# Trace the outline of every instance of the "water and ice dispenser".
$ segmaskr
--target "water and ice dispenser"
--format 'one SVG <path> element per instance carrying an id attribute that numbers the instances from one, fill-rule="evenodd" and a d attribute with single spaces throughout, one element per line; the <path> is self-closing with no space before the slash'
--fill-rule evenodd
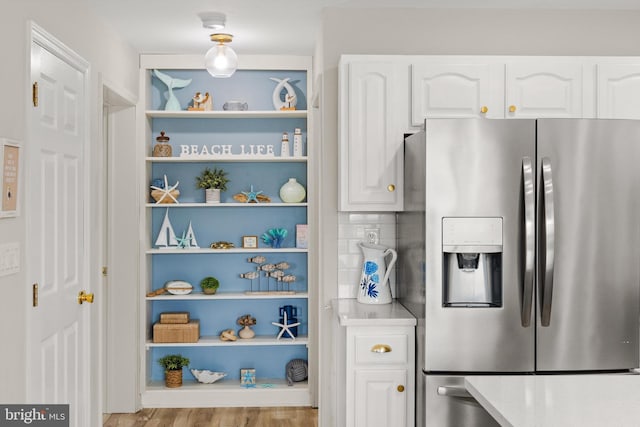
<path id="1" fill-rule="evenodd" d="M 502 263 L 503 241 L 502 218 L 496 217 L 444 217 L 442 221 L 443 292 L 443 307 L 502 307 Z"/>

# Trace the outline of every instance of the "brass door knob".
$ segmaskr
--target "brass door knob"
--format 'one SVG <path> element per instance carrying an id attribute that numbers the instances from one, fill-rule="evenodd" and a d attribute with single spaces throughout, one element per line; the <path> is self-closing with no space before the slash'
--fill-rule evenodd
<path id="1" fill-rule="evenodd" d="M 397 387 L 397 391 L 400 392 L 404 392 L 405 388 L 403 385 L 398 385 Z"/>
<path id="2" fill-rule="evenodd" d="M 482 106 L 480 110 L 480 111 L 482 114 L 486 114 L 488 111 L 488 107 L 486 106 Z"/>
<path id="3" fill-rule="evenodd" d="M 510 105 L 508 110 L 509 110 L 510 113 L 512 113 L 516 112 L 516 106 L 514 105 Z"/>
<path id="4" fill-rule="evenodd" d="M 387 190 L 390 192 L 391 192 L 395 191 L 395 187 L 396 188 L 394 184 L 390 184 L 387 186 Z"/>
<path id="5" fill-rule="evenodd" d="M 78 300 L 78 304 L 82 304 L 85 302 L 89 303 L 93 303 L 94 301 L 94 294 L 92 293 L 87 293 L 83 290 L 79 292 L 77 300 Z"/>

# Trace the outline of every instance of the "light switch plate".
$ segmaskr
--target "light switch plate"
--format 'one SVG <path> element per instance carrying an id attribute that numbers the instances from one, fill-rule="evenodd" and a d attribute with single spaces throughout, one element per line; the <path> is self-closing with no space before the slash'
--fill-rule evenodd
<path id="1" fill-rule="evenodd" d="M 20 246 L 19 242 L 14 242 L 0 245 L 0 276 L 5 276 L 18 273 L 20 270 Z"/>

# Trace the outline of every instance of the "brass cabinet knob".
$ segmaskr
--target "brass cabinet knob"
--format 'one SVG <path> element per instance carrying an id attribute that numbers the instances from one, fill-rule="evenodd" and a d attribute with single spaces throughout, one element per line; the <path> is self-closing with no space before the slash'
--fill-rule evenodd
<path id="1" fill-rule="evenodd" d="M 387 186 L 387 190 L 390 192 L 391 192 L 395 191 L 395 187 L 396 188 L 394 184 L 390 184 Z"/>
<path id="2" fill-rule="evenodd" d="M 481 113 L 484 114 L 488 112 L 488 107 L 486 106 L 482 106 L 480 110 Z"/>
<path id="3" fill-rule="evenodd" d="M 87 293 L 83 290 L 79 292 L 77 300 L 78 300 L 78 304 L 82 304 L 85 302 L 89 303 L 93 303 L 94 301 L 94 294 L 92 293 Z"/>
<path id="4" fill-rule="evenodd" d="M 376 344 L 371 348 L 371 352 L 378 353 L 387 353 L 392 351 L 392 347 L 386 344 Z"/>
<path id="5" fill-rule="evenodd" d="M 512 113 L 516 112 L 516 106 L 514 105 L 510 105 L 508 110 L 509 110 L 510 113 Z"/>
<path id="6" fill-rule="evenodd" d="M 398 385 L 397 387 L 397 391 L 400 392 L 404 392 L 405 388 L 403 385 Z"/>

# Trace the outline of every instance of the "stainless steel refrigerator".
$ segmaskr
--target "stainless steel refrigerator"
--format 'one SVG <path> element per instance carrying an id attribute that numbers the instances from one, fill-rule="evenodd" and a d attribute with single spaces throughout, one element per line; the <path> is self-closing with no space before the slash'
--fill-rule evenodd
<path id="1" fill-rule="evenodd" d="M 417 426 L 458 427 L 496 426 L 495 421 L 464 392 L 464 374 L 622 371 L 639 367 L 640 271 L 640 121 L 624 120 L 554 119 L 527 120 L 426 119 L 425 130 L 405 139 L 405 211 L 398 213 L 398 298 L 418 319 Z"/>

